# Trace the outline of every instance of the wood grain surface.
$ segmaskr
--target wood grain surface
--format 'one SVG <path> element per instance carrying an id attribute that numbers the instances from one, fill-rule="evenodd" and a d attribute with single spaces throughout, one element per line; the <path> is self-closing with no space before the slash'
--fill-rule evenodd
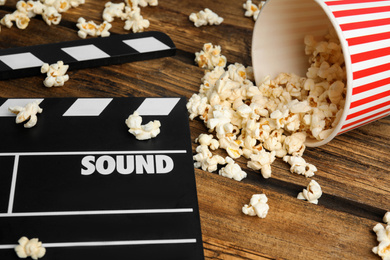
<path id="1" fill-rule="evenodd" d="M 372 229 L 382 218 L 386 211 L 390 211 L 390 116 L 339 136 L 324 146 L 306 149 L 304 158 L 319 169 L 313 178 L 320 183 L 323 193 L 318 206 L 295 198 L 309 182 L 310 178 L 290 173 L 288 165 L 278 158 L 272 165 L 272 177 L 266 180 L 259 173 L 247 168 L 245 158 L 236 160 L 249 176 L 240 182 L 198 169 L 195 170 L 205 257 L 209 259 L 380 259 L 370 250 L 377 245 L 376 236 Z M 162 31 L 171 37 L 177 48 L 176 56 L 144 61 L 88 69 L 74 70 L 68 73 L 70 80 L 62 87 L 45 88 L 43 84 L 44 75 L 0 81 L 0 98 L 29 97 L 151 97 L 184 96 L 189 99 L 193 93 L 198 93 L 204 71 L 194 64 L 194 53 L 200 51 L 204 43 L 210 42 L 220 46 L 229 63 L 240 63 L 246 66 L 251 65 L 251 45 L 254 20 L 244 16 L 243 1 L 206 0 L 200 1 L 178 0 L 160 0 L 158 6 L 141 8 L 142 15 L 151 22 L 147 31 Z M 49 26 L 38 16 L 32 18 L 28 27 L 24 30 L 2 26 L 0 37 L 0 49 L 79 39 L 76 24 L 79 17 L 101 23 L 105 1 L 87 0 L 85 4 L 64 13 L 60 24 Z M 254 193 L 266 193 L 270 209 L 266 219 L 247 216 L 240 211 Z M 197 12 L 207 7 L 225 19 L 220 26 L 195 27 L 188 17 L 193 12 Z M 200 120 L 196 119 L 190 123 L 192 141 L 207 130 Z M 124 34 L 129 32 L 123 29 L 124 22 L 117 18 L 112 24 L 111 34 Z M 0 17 L 15 10 L 16 0 L 7 0 L 6 4 L 0 7 Z M 227 154 L 218 150 L 221 155 Z"/>

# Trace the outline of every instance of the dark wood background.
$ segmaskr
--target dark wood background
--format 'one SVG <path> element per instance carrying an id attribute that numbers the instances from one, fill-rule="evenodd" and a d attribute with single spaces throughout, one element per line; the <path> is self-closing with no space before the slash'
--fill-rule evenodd
<path id="1" fill-rule="evenodd" d="M 211 173 L 195 169 L 205 255 L 207 259 L 379 259 L 370 250 L 379 243 L 372 229 L 376 223 L 381 222 L 386 211 L 390 211 L 390 148 L 390 116 L 337 137 L 326 145 L 316 148 L 307 148 L 303 158 L 317 166 L 318 171 L 313 178 L 320 183 L 323 193 L 318 205 L 296 199 L 297 194 L 309 183 L 310 179 L 289 172 L 289 166 L 278 158 L 272 165 L 272 177 L 266 180 L 258 173 L 246 167 L 246 159 L 242 158 L 237 161 L 248 174 L 247 178 L 239 182 Z M 204 70 L 194 64 L 194 53 L 200 51 L 204 43 L 210 42 L 220 46 L 229 63 L 237 62 L 246 66 L 251 65 L 251 43 L 254 20 L 244 16 L 243 1 L 208 0 L 200 1 L 176 0 L 160 0 L 158 6 L 141 8 L 142 15 L 151 22 L 147 31 L 155 30 L 164 32 L 172 38 L 177 48 L 176 56 L 152 60 L 73 71 L 68 72 L 70 79 L 63 87 L 47 88 L 43 86 L 44 75 L 0 81 L 0 97 L 8 98 L 21 97 L 151 97 L 184 96 L 188 98 L 198 92 Z M 0 49 L 72 40 L 78 40 L 76 23 L 79 17 L 101 23 L 105 1 L 87 0 L 85 4 L 63 13 L 61 24 L 49 26 L 38 16 L 32 19 L 28 27 L 24 30 L 2 26 Z M 264 193 L 268 196 L 270 209 L 266 219 L 245 216 L 240 209 L 256 193 Z M 202 10 L 207 7 L 225 19 L 221 25 L 196 28 L 189 20 L 190 13 Z M 207 130 L 201 121 L 195 120 L 190 122 L 192 140 Z M 7 0 L 7 5 L 0 7 L 0 17 L 15 10 L 16 0 Z M 114 34 L 130 33 L 123 29 L 124 21 L 116 19 L 110 32 Z"/>

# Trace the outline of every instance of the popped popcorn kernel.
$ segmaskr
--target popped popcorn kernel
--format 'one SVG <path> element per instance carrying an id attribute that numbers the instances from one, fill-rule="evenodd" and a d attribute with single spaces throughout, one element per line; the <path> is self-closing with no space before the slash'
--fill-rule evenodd
<path id="1" fill-rule="evenodd" d="M 41 242 L 36 238 L 30 239 L 30 240 L 26 237 L 21 237 L 18 241 L 19 245 L 17 245 L 14 249 L 19 258 L 25 258 L 30 257 L 35 260 L 41 258 L 45 255 L 46 251 L 46 249 L 42 246 L 42 242 Z"/>
<path id="2" fill-rule="evenodd" d="M 373 231 L 375 232 L 377 236 L 377 240 L 379 243 L 377 247 L 372 248 L 372 252 L 376 254 L 382 258 L 382 259 L 386 260 L 390 259 L 390 225 L 386 225 L 386 228 L 385 226 L 379 223 L 374 226 Z"/>
<path id="3" fill-rule="evenodd" d="M 80 17 L 77 24 L 75 25 L 79 28 L 78 35 L 79 37 L 84 39 L 85 38 L 89 35 L 95 37 L 99 36 L 104 37 L 108 37 L 110 34 L 109 30 L 112 26 L 109 22 L 105 21 L 99 25 L 98 25 L 93 21 L 89 21 L 87 22 L 84 18 Z"/>
<path id="4" fill-rule="evenodd" d="M 264 178 L 270 178 L 271 176 L 271 164 L 274 162 L 275 158 L 275 151 L 269 152 L 268 152 L 264 150 L 260 150 L 259 152 L 255 153 L 250 156 L 250 161 L 248 161 L 247 166 L 250 168 L 254 170 L 261 170 L 261 173 Z"/>
<path id="5" fill-rule="evenodd" d="M 199 143 L 201 145 L 205 145 L 210 147 L 210 149 L 215 150 L 219 148 L 219 144 L 218 140 L 214 139 L 212 134 L 200 134 L 198 138 L 195 139 L 195 143 Z"/>
<path id="6" fill-rule="evenodd" d="M 267 196 L 264 194 L 254 194 L 251 199 L 249 205 L 245 204 L 242 208 L 242 212 L 247 215 L 252 216 L 256 216 L 256 215 L 260 218 L 264 218 L 267 216 L 269 209 L 269 205 L 267 204 L 268 200 Z"/>
<path id="7" fill-rule="evenodd" d="M 47 73 L 47 76 L 43 82 L 46 87 L 56 87 L 63 86 L 65 82 L 69 80 L 69 76 L 66 73 L 69 67 L 69 65 L 64 65 L 63 61 L 58 61 L 58 62 L 49 66 L 49 64 L 45 63 L 42 65 L 41 69 L 41 73 Z"/>
<path id="8" fill-rule="evenodd" d="M 113 22 L 115 17 L 122 18 L 124 9 L 125 9 L 125 4 L 124 2 L 118 3 L 107 2 L 105 5 L 105 9 L 103 11 L 102 17 L 105 21 L 109 22 Z"/>
<path id="9" fill-rule="evenodd" d="M 59 24 L 62 18 L 62 16 L 54 6 L 46 6 L 43 10 L 42 16 L 43 20 L 49 25 L 53 25 L 51 24 L 57 25 Z"/>
<path id="10" fill-rule="evenodd" d="M 390 224 L 390 212 L 386 212 L 383 218 L 384 223 L 389 224 Z"/>
<path id="11" fill-rule="evenodd" d="M 311 180 L 306 189 L 302 189 L 304 190 L 298 194 L 297 198 L 301 200 L 306 200 L 311 203 L 316 204 L 318 204 L 318 200 L 321 196 L 322 195 L 322 191 L 320 186 L 315 180 Z"/>
<path id="12" fill-rule="evenodd" d="M 137 8 L 133 8 L 126 6 L 125 8 L 125 12 L 122 17 L 122 20 L 126 20 L 125 23 L 124 29 L 127 30 L 131 30 L 135 33 L 139 32 L 143 32 L 146 28 L 148 28 L 150 24 L 149 20 L 143 18 L 143 17 L 140 12 L 140 8 L 136 7 Z"/>
<path id="13" fill-rule="evenodd" d="M 204 8 L 206 9 L 200 11 L 197 13 L 191 13 L 189 17 L 189 20 L 193 22 L 196 27 L 204 26 L 209 24 L 210 25 L 219 25 L 223 22 L 224 18 L 220 17 L 215 13 L 209 9 L 208 8 Z"/>
<path id="14" fill-rule="evenodd" d="M 147 140 L 155 137 L 160 133 L 160 129 L 161 123 L 157 120 L 151 121 L 148 123 L 144 125 L 142 125 L 142 118 L 136 110 L 133 114 L 128 117 L 125 121 L 126 124 L 129 128 L 129 132 L 135 136 L 137 140 Z"/>
<path id="15" fill-rule="evenodd" d="M 304 175 L 306 177 L 310 177 L 314 176 L 317 169 L 313 164 L 307 163 L 306 162 L 301 156 L 287 156 L 287 155 L 283 157 L 283 160 L 291 165 L 290 170 L 291 173 L 296 173 L 302 175 Z"/>
<path id="16" fill-rule="evenodd" d="M 30 103 L 29 103 L 24 107 L 17 106 L 8 108 L 9 111 L 17 115 L 16 117 L 16 121 L 14 121 L 18 124 L 27 121 L 24 125 L 25 128 L 31 128 L 36 125 L 37 121 L 37 115 L 38 113 L 42 113 L 43 109 L 39 107 L 40 101 L 35 101 Z"/>
<path id="17" fill-rule="evenodd" d="M 212 172 L 216 171 L 219 164 L 224 165 L 222 164 L 227 164 L 226 163 L 225 159 L 221 156 L 217 155 L 213 155 L 206 145 L 199 145 L 196 149 L 197 154 L 193 156 L 194 162 L 195 160 L 194 167 L 197 168 L 201 168 L 205 171 Z"/>
<path id="18" fill-rule="evenodd" d="M 206 43 L 201 51 L 195 53 L 195 61 L 198 66 L 202 68 L 209 69 L 211 70 L 218 66 L 219 67 L 225 67 L 227 62 L 227 60 L 225 56 L 221 55 L 221 47 L 217 45 L 215 46 L 214 46 L 210 43 Z"/>
<path id="19" fill-rule="evenodd" d="M 247 17 L 253 17 L 253 20 L 256 21 L 260 12 L 261 8 L 262 8 L 266 1 L 259 1 L 261 2 L 257 5 L 253 4 L 251 0 L 247 0 L 243 5 L 243 9 L 245 10 L 245 14 L 243 14 Z"/>
<path id="20" fill-rule="evenodd" d="M 30 21 L 30 19 L 27 14 L 28 13 L 21 11 L 17 10 L 10 14 L 6 14 L 0 21 L 1 24 L 9 28 L 10 28 L 13 26 L 13 22 L 15 22 L 15 25 L 20 29 L 26 29 Z"/>
<path id="21" fill-rule="evenodd" d="M 225 161 L 227 164 L 227 165 L 219 170 L 219 175 L 233 179 L 237 181 L 241 181 L 243 179 L 247 177 L 247 176 L 246 172 L 242 170 L 240 166 L 236 163 L 235 163 L 233 159 L 229 157 L 227 157 L 226 156 Z"/>

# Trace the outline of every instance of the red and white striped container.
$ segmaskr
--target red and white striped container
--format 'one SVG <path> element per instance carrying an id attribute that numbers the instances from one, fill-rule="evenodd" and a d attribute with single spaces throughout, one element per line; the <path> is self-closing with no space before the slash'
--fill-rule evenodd
<path id="1" fill-rule="evenodd" d="M 346 103 L 343 115 L 339 123 L 331 135 L 323 141 L 307 140 L 307 146 L 320 146 L 332 140 L 335 136 L 384 117 L 390 115 L 390 0 L 268 0 L 261 10 L 254 28 L 252 46 L 252 59 L 256 82 L 268 75 L 274 77 L 281 72 L 292 72 L 304 77 L 308 67 L 307 57 L 304 52 L 304 36 L 310 34 L 316 36 L 325 35 L 330 25 L 334 27 L 340 40 L 345 60 L 347 76 L 347 88 Z"/>

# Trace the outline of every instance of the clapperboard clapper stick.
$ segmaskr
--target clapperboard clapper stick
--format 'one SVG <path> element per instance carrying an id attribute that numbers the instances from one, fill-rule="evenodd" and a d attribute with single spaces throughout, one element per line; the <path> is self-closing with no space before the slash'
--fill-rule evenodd
<path id="1" fill-rule="evenodd" d="M 152 31 L 149 32 L 113 35 L 109 37 L 93 38 L 56 43 L 15 48 L 0 50 L 0 79 L 5 79 L 38 75 L 42 74 L 40 69 L 43 63 L 53 64 L 61 60 L 68 66 L 70 70 L 117 64 L 158 58 L 175 55 L 176 48 L 169 36 L 161 32 Z"/>

